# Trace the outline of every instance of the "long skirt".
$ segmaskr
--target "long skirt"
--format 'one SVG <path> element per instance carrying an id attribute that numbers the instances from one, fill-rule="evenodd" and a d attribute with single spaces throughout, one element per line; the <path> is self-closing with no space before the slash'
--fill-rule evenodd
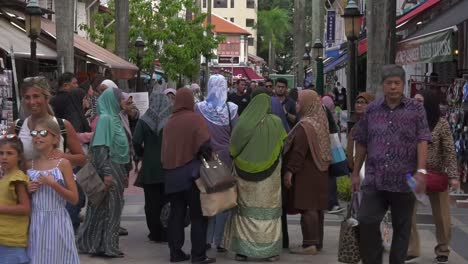
<path id="1" fill-rule="evenodd" d="M 125 169 L 125 165 L 117 164 L 111 162 L 111 174 L 114 178 L 114 185 L 109 189 L 106 197 L 102 203 L 98 206 L 94 206 L 88 203 L 84 222 L 79 229 L 77 241 L 78 250 L 83 253 L 94 254 L 103 254 L 109 256 L 118 256 L 121 252 L 119 248 L 119 230 L 122 211 L 124 202 L 123 191 L 124 187 L 123 182 L 127 174 L 127 170 Z"/>
<path id="2" fill-rule="evenodd" d="M 225 233 L 225 239 L 224 243 L 226 248 L 233 252 L 253 258 L 267 258 L 280 255 L 282 248 L 282 229 L 281 222 L 282 208 L 281 185 L 281 162 L 279 162 L 274 172 L 267 178 L 258 182 L 246 181 L 237 176 L 238 196 L 238 207 L 233 210 L 232 216 L 226 224 Z"/>

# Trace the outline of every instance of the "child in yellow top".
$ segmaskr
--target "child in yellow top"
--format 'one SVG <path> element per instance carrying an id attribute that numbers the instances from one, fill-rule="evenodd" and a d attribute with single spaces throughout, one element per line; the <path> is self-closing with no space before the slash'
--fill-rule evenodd
<path id="1" fill-rule="evenodd" d="M 30 178 L 19 169 L 24 160 L 23 155 L 23 146 L 21 140 L 13 134 L 9 135 L 0 135 L 0 162 L 3 175 L 0 176 L 0 264 L 11 264 L 28 263 L 29 259 L 26 252 L 28 237 L 28 231 L 30 208 L 30 202 L 27 187 Z"/>

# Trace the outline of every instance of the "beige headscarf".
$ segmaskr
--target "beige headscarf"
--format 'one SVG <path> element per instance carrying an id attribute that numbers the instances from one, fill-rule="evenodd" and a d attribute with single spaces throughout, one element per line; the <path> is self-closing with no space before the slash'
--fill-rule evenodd
<path id="1" fill-rule="evenodd" d="M 290 131 L 285 148 L 286 153 L 288 151 L 295 136 L 297 127 L 302 126 L 303 127 L 307 137 L 309 147 L 315 164 L 320 171 L 327 171 L 329 167 L 331 159 L 329 128 L 327 117 L 321 103 L 320 97 L 314 90 L 304 90 L 299 93 L 299 102 L 301 106 L 301 110 L 298 114 L 302 117 L 298 124 Z"/>

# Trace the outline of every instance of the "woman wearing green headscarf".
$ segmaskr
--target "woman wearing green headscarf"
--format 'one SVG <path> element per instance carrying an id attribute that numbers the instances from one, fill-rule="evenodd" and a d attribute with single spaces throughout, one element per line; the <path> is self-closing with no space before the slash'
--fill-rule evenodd
<path id="1" fill-rule="evenodd" d="M 233 131 L 230 146 L 230 152 L 234 159 L 235 170 L 238 182 L 238 207 L 227 224 L 225 238 L 225 247 L 236 253 L 236 259 L 240 261 L 245 260 L 249 257 L 267 259 L 271 261 L 277 260 L 282 249 L 281 222 L 282 209 L 281 200 L 281 161 L 280 156 L 286 133 L 279 118 L 271 113 L 271 98 L 265 94 L 261 94 L 254 97 L 239 119 L 237 124 Z"/>
<path id="2" fill-rule="evenodd" d="M 91 144 L 91 161 L 105 184 L 107 188 L 107 195 L 103 202 L 97 206 L 88 203 L 85 220 L 78 233 L 77 246 L 80 252 L 101 256 L 112 257 L 123 257 L 124 255 L 119 248 L 119 225 L 124 201 L 123 197 L 124 179 L 128 173 L 125 166 L 130 162 L 129 153 L 129 143 L 119 116 L 121 109 L 120 102 L 122 98 L 122 93 L 120 89 L 110 88 L 104 91 L 98 100 L 97 110 L 99 117 Z"/>

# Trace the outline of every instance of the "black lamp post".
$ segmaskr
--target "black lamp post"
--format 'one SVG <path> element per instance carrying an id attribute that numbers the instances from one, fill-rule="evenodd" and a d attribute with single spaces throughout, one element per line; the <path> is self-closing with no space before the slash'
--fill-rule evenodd
<path id="1" fill-rule="evenodd" d="M 141 59 L 142 59 L 145 46 L 145 45 L 143 40 L 140 35 L 136 40 L 134 45 L 136 49 L 137 53 L 137 64 L 138 70 L 137 74 L 136 91 L 139 92 L 141 91 Z"/>
<path id="2" fill-rule="evenodd" d="M 349 69 L 348 82 L 348 87 L 347 102 L 348 112 L 352 112 L 354 108 L 354 102 L 357 95 L 357 62 L 357 47 L 356 43 L 359 37 L 361 27 L 360 22 L 362 15 L 355 1 L 354 0 L 350 0 L 346 8 L 345 8 L 343 16 L 345 25 L 345 33 L 348 40 L 348 65 Z"/>
<path id="3" fill-rule="evenodd" d="M 38 73 L 38 63 L 36 55 L 36 51 L 37 47 L 36 40 L 40 35 L 41 31 L 41 19 L 43 12 L 38 4 L 37 0 L 29 0 L 25 10 L 26 16 L 26 20 L 25 25 L 27 34 L 30 39 L 30 56 L 32 63 L 32 69 L 31 76 L 36 76 Z"/>
<path id="4" fill-rule="evenodd" d="M 311 63 L 311 58 L 310 54 L 311 50 L 311 47 L 309 43 L 306 43 L 305 48 L 305 52 L 303 56 L 304 66 L 304 80 L 303 87 L 305 90 L 306 86 L 307 74 L 307 69 L 308 67 Z"/>
<path id="5" fill-rule="evenodd" d="M 314 43 L 313 48 L 316 52 L 316 66 L 317 70 L 316 75 L 316 87 L 318 94 L 322 96 L 324 92 L 324 86 L 323 57 L 322 58 L 323 54 L 324 47 L 320 39 L 316 39 Z"/>

